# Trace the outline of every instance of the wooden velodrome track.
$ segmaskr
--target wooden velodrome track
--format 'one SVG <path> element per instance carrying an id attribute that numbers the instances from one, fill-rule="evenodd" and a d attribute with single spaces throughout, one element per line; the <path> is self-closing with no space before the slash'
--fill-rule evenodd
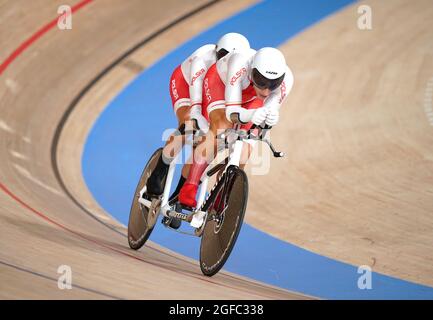
<path id="1" fill-rule="evenodd" d="M 57 179 L 51 152 L 58 126 L 75 96 L 99 73 L 127 50 L 169 23 L 207 3 L 206 1 L 164 1 L 164 6 L 152 1 L 133 0 L 127 1 L 107 0 L 93 2 L 83 7 L 73 15 L 73 29 L 69 31 L 51 30 L 38 39 L 10 64 L 2 75 L 1 98 L 1 169 L 0 178 L 2 190 L 0 194 L 0 298 L 85 298 L 210 299 L 214 298 L 235 299 L 291 299 L 303 296 L 249 280 L 224 272 L 213 278 L 202 277 L 197 263 L 150 243 L 145 251 L 135 252 L 128 248 L 124 229 L 110 218 L 96 212 L 99 221 L 82 208 L 89 209 L 87 199 L 77 198 L 81 206 L 71 200 Z M 136 60 L 127 59 L 111 75 L 111 89 L 117 85 L 119 89 L 149 63 L 206 27 L 247 6 L 252 1 L 240 1 L 232 7 L 222 3 L 203 10 L 188 21 L 155 38 L 160 44 L 150 43 L 140 51 Z M 57 8 L 63 1 L 23 1 L 1 1 L 1 61 L 5 60 L 19 45 L 57 15 Z M 57 287 L 59 265 L 69 265 L 72 269 L 74 290 L 60 290 Z M 59 153 L 80 150 L 83 146 L 72 136 L 66 137 L 62 134 Z M 59 168 L 65 176 L 65 184 L 70 186 L 68 167 L 59 160 Z M 76 123 L 76 132 L 88 124 Z M 81 189 L 80 185 L 70 189 Z"/>
<path id="2" fill-rule="evenodd" d="M 250 183 L 262 186 L 259 190 L 251 187 L 251 199 L 262 198 L 249 208 L 247 220 L 268 233 L 310 250 L 357 266 L 368 265 L 375 271 L 433 287 L 433 128 L 428 116 L 432 111 L 433 75 L 433 3 L 429 0 L 385 0 L 359 2 L 298 36 L 282 47 L 295 76 L 295 83 L 282 116 L 282 124 L 275 128 L 272 137 L 277 146 L 285 146 L 286 159 L 274 161 L 267 176 L 250 176 Z M 363 4 L 371 5 L 373 16 L 372 30 L 361 31 L 357 27 L 357 7 Z"/>
<path id="3" fill-rule="evenodd" d="M 249 176 L 252 185 L 247 221 L 280 238 L 327 256 L 358 265 L 369 264 L 376 271 L 429 285 L 433 284 L 431 244 L 433 239 L 431 151 L 432 129 L 424 112 L 424 100 L 429 80 L 433 77 L 432 34 L 433 9 L 428 0 L 396 1 L 366 1 L 373 6 L 374 20 L 373 31 L 361 31 L 356 28 L 356 7 L 352 6 L 291 40 L 282 48 L 295 74 L 295 86 L 273 136 L 276 145 L 284 145 L 288 156 L 284 161 L 274 161 L 268 176 Z M 107 0 L 90 3 L 74 15 L 72 31 L 51 30 L 33 44 L 1 74 L 0 99 L 0 145 L 1 155 L 0 180 L 3 191 L 0 195 L 0 298 L 269 298 L 285 299 L 305 297 L 223 272 L 210 279 L 201 276 L 197 263 L 151 243 L 145 251 L 133 252 L 127 248 L 124 229 L 95 203 L 82 180 L 80 162 L 83 143 L 91 125 L 107 102 L 144 68 L 161 56 L 204 28 L 253 3 L 248 0 L 217 4 L 186 19 L 174 28 L 160 34 L 129 55 L 82 96 L 69 115 L 69 106 L 91 80 L 127 50 L 172 21 L 206 3 L 202 1 L 166 1 L 164 7 L 152 2 L 152 12 L 147 11 L 148 3 L 138 0 L 123 1 Z M 0 1 L 0 62 L 4 61 L 24 40 L 53 18 L 61 1 Z M 57 290 L 58 265 L 71 265 L 75 290 Z M 254 184 L 266 185 L 265 194 L 255 191 Z"/>

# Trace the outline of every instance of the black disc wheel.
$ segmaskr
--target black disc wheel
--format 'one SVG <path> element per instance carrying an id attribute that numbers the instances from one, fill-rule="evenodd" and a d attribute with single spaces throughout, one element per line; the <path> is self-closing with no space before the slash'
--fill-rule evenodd
<path id="1" fill-rule="evenodd" d="M 162 148 L 158 148 L 154 153 L 149 160 L 144 169 L 141 176 L 135 191 L 130 211 L 128 226 L 128 241 L 130 248 L 137 250 L 143 246 L 149 237 L 155 225 L 153 217 L 150 217 L 150 210 L 145 206 L 138 202 L 140 195 L 140 191 L 142 190 L 151 174 L 155 168 L 156 164 L 162 153 Z M 150 224 L 149 221 L 153 221 Z"/>
<path id="2" fill-rule="evenodd" d="M 219 210 L 210 216 L 205 225 L 201 241 L 200 254 L 200 266 L 203 274 L 207 276 L 213 276 L 221 269 L 227 260 L 234 246 L 242 226 L 248 199 L 248 182 L 247 177 L 244 171 L 235 166 L 230 166 L 221 178 L 224 184 L 220 191 L 219 202 L 223 201 L 223 206 L 219 205 Z"/>

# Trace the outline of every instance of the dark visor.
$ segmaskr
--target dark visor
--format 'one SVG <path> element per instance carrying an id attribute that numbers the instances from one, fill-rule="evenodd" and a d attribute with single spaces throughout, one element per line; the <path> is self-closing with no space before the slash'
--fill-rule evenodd
<path id="1" fill-rule="evenodd" d="M 262 89 L 268 89 L 272 91 L 276 89 L 280 86 L 284 79 L 285 74 L 284 74 L 278 78 L 274 79 L 269 79 L 264 76 L 255 68 L 254 68 L 252 72 L 252 81 L 257 88 Z"/>
<path id="2" fill-rule="evenodd" d="M 227 50 L 222 48 L 223 49 L 218 50 L 216 53 L 217 62 L 219 60 L 229 53 Z"/>

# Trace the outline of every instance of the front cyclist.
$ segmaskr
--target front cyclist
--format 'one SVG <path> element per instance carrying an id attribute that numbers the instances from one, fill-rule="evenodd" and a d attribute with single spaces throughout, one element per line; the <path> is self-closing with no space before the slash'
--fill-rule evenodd
<path id="1" fill-rule="evenodd" d="M 293 75 L 286 63 L 283 54 L 275 48 L 263 48 L 256 52 L 252 49 L 240 53 L 234 52 L 220 60 L 210 68 L 203 82 L 203 104 L 202 113 L 204 117 L 210 121 L 210 128 L 204 140 L 198 145 L 194 151 L 193 163 L 186 181 L 179 194 L 179 201 L 182 205 L 192 208 L 196 207 L 196 195 L 200 179 L 208 164 L 213 160 L 216 150 L 216 136 L 221 129 L 228 129 L 233 127 L 234 123 L 242 123 L 245 129 L 251 128 L 252 123 L 259 125 L 264 123 L 270 126 L 276 125 L 279 118 L 279 109 L 293 86 Z M 252 144 L 245 143 L 242 161 L 244 165 L 251 152 Z"/>
<path id="2" fill-rule="evenodd" d="M 180 135 L 175 133 L 171 135 L 166 144 L 154 170 L 149 178 L 147 182 L 147 193 L 151 196 L 158 196 L 163 193 L 164 185 L 164 180 L 168 172 L 169 166 L 171 162 L 181 149 L 185 141 L 184 133 L 185 123 L 189 118 L 196 120 L 197 126 L 202 130 L 206 132 L 208 129 L 208 122 L 202 115 L 202 87 L 203 79 L 209 68 L 217 61 L 229 53 L 238 52 L 249 50 L 250 46 L 248 40 L 242 35 L 238 33 L 227 33 L 219 39 L 216 45 L 212 44 L 205 45 L 199 48 L 175 69 L 170 79 L 170 93 L 174 111 L 178 120 L 179 129 Z M 185 180 L 189 168 L 185 165 L 180 179 L 174 195 L 177 195 Z"/>

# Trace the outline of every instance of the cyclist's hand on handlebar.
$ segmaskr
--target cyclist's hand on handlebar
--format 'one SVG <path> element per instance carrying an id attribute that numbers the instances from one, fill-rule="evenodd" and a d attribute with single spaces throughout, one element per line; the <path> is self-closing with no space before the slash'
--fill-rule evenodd
<path id="1" fill-rule="evenodd" d="M 191 120 L 195 120 L 199 130 L 201 130 L 205 132 L 207 132 L 209 128 L 209 126 L 208 122 L 201 113 L 196 112 L 192 112 L 190 115 Z"/>
<path id="2" fill-rule="evenodd" d="M 273 126 L 274 126 L 278 123 L 279 117 L 279 111 L 275 109 L 271 109 L 270 111 L 269 109 L 265 122 L 265 124 L 272 127 Z"/>
<path id="3" fill-rule="evenodd" d="M 262 124 L 266 119 L 268 111 L 268 110 L 264 108 L 260 108 L 258 109 L 257 109 L 252 117 L 251 121 L 256 125 L 258 126 Z"/>

